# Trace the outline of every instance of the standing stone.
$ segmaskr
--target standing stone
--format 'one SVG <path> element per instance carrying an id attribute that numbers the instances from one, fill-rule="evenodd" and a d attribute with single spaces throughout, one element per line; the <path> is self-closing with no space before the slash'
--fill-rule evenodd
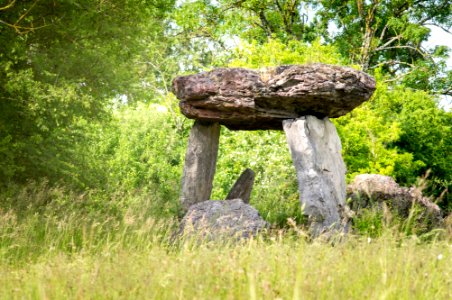
<path id="1" fill-rule="evenodd" d="M 297 175 L 300 196 L 300 200 L 304 209 L 304 214 L 308 215 L 311 231 L 316 236 L 329 229 L 334 229 L 341 230 L 343 218 L 342 214 L 346 208 L 345 207 L 346 188 L 345 177 L 346 168 L 341 155 L 341 144 L 335 127 L 328 118 L 320 119 L 313 116 L 306 116 L 293 120 L 287 120 L 283 121 L 283 126 Z"/>
<path id="2" fill-rule="evenodd" d="M 196 203 L 208 200 L 210 197 L 215 172 L 219 141 L 220 127 L 219 123 L 203 123 L 200 121 L 195 121 L 190 133 L 185 159 L 185 163 L 182 181 L 181 203 L 184 210 L 188 210 L 190 206 Z"/>
<path id="3" fill-rule="evenodd" d="M 240 176 L 235 183 L 228 194 L 226 198 L 226 200 L 237 199 L 242 199 L 243 202 L 247 204 L 249 203 L 252 190 L 254 183 L 255 175 L 254 171 L 248 168 L 240 175 Z"/>

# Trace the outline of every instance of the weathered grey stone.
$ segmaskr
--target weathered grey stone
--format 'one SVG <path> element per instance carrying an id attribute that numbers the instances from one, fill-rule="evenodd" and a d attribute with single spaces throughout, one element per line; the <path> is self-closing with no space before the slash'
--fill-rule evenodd
<path id="1" fill-rule="evenodd" d="M 347 194 L 351 199 L 351 206 L 353 210 L 358 211 L 362 208 L 380 207 L 384 202 L 399 215 L 402 217 L 408 217 L 411 209 L 414 203 L 423 209 L 419 218 L 424 218 L 435 223 L 442 221 L 442 213 L 440 208 L 426 197 L 423 196 L 420 190 L 414 187 L 407 188 L 399 186 L 392 177 L 376 174 L 360 174 L 354 178 L 353 182 L 347 186 Z"/>
<path id="2" fill-rule="evenodd" d="M 211 200 L 198 203 L 191 206 L 181 222 L 180 233 L 185 236 L 193 236 L 211 239 L 217 239 L 225 237 L 244 238 L 255 236 L 258 232 L 263 230 L 268 227 L 268 223 L 263 220 L 256 209 L 249 205 L 244 203 L 241 199 L 235 199 L 231 200 L 223 200 L 217 201 Z"/>
<path id="3" fill-rule="evenodd" d="M 261 72 L 239 68 L 221 68 L 208 72 L 175 78 L 173 82 L 173 91 L 180 100 L 181 112 L 189 118 L 221 123 L 231 129 L 243 129 L 247 130 L 264 129 L 282 129 L 282 121 L 288 119 L 294 119 L 304 115 L 314 115 L 321 118 L 342 116 L 370 98 L 375 88 L 375 82 L 373 78 L 362 72 L 351 68 L 319 64 L 284 66 Z"/>
<path id="4" fill-rule="evenodd" d="M 247 168 L 240 176 L 235 183 L 228 194 L 226 198 L 226 200 L 235 199 L 241 199 L 245 203 L 249 203 L 252 190 L 254 184 L 255 174 L 251 169 Z"/>
<path id="5" fill-rule="evenodd" d="M 283 122 L 283 126 L 297 175 L 300 198 L 301 203 L 304 208 L 304 212 L 308 217 L 312 234 L 316 236 L 329 229 L 337 229 L 342 230 L 345 224 L 343 224 L 344 218 L 346 189 L 345 176 L 346 169 L 341 154 L 341 144 L 335 127 L 328 118 L 320 119 L 314 116 L 306 116 L 295 120 L 287 120 Z"/>
<path id="6" fill-rule="evenodd" d="M 193 126 L 190 133 L 186 155 L 182 183 L 181 202 L 183 209 L 187 210 L 192 205 L 196 203 L 208 200 L 210 197 L 215 172 L 219 141 L 220 127 L 219 123 L 203 123 L 200 121 L 196 121 Z"/>

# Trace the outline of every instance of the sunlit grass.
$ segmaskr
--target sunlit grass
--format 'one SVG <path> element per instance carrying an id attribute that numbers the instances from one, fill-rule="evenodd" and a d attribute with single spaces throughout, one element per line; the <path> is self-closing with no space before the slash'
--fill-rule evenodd
<path id="1" fill-rule="evenodd" d="M 8 210 L 4 205 L 0 212 L 0 299 L 291 299 L 450 299 L 452 288 L 452 242 L 449 233 L 441 229 L 427 237 L 408 235 L 395 227 L 384 224 L 377 238 L 372 238 L 361 230 L 361 234 L 351 234 L 339 241 L 307 240 L 298 228 L 278 230 L 252 240 L 239 242 L 199 242 L 173 239 L 172 235 L 177 225 L 177 220 L 161 218 L 149 212 L 153 207 L 148 198 L 121 199 L 127 203 L 112 211 L 89 212 L 74 204 L 69 211 L 42 208 L 38 213 L 31 205 L 28 212 L 18 212 L 12 204 Z M 72 195 L 68 200 L 77 201 Z M 41 200 L 49 196 L 42 195 Z"/>
<path id="2" fill-rule="evenodd" d="M 31 263 L 18 265 L 0 264 L 0 293 L 4 299 L 25 298 L 60 299 L 72 298 L 85 299 L 93 298 L 162 299 L 300 299 L 304 298 L 315 299 L 449 299 L 452 286 L 452 272 L 449 265 L 452 260 L 452 246 L 444 242 L 421 244 L 414 238 L 397 241 L 389 236 L 374 240 L 354 238 L 334 246 L 320 242 L 306 242 L 302 240 L 250 241 L 244 244 L 235 245 L 183 244 L 178 247 L 172 247 L 158 242 L 152 243 L 144 241 L 145 247 L 129 247 L 112 242 L 95 252 L 80 251 L 72 254 L 61 252 L 47 253 Z"/>

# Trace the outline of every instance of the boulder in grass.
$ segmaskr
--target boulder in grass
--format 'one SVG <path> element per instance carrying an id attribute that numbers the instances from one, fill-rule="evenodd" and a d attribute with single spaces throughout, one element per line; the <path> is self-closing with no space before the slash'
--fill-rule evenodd
<path id="1" fill-rule="evenodd" d="M 225 237 L 230 238 L 230 237 L 240 239 L 256 236 L 258 232 L 265 230 L 269 226 L 267 222 L 262 219 L 257 210 L 248 204 L 244 203 L 241 199 L 235 199 L 231 200 L 220 200 L 216 201 L 212 200 L 196 203 L 189 208 L 181 223 L 180 230 L 180 235 L 206 238 L 210 240 L 217 240 Z"/>
<path id="2" fill-rule="evenodd" d="M 401 217 L 408 217 L 411 209 L 414 204 L 422 209 L 420 217 L 434 223 L 439 223 L 442 219 L 442 213 L 440 208 L 426 197 L 415 187 L 400 187 L 391 177 L 377 174 L 362 174 L 355 177 L 354 181 L 347 187 L 347 194 L 351 201 L 351 208 L 356 211 L 362 208 L 371 207 L 377 205 L 379 208 L 384 202 Z"/>

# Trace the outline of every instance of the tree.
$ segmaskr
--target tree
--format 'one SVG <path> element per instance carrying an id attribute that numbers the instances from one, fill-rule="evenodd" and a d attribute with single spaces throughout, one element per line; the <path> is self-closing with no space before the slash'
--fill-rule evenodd
<path id="1" fill-rule="evenodd" d="M 450 94 L 450 87 L 447 80 L 452 75 L 446 69 L 444 58 L 447 58 L 448 47 L 440 46 L 430 49 L 425 49 L 421 44 L 428 39 L 430 32 L 428 25 L 437 26 L 450 33 L 452 22 L 450 15 L 452 6 L 449 0 L 393 0 L 389 1 L 379 0 L 366 1 L 362 0 L 336 1 L 322 1 L 318 13 L 325 27 L 335 25 L 339 32 L 331 38 L 326 30 L 323 37 L 338 46 L 342 54 L 350 58 L 353 63 L 359 64 L 364 71 L 372 71 L 379 67 L 383 72 L 391 75 L 393 81 L 402 81 L 407 85 L 413 88 L 433 91 L 444 94 Z"/>
<path id="2" fill-rule="evenodd" d="M 76 181 L 81 175 L 74 172 L 82 162 L 81 153 L 75 153 L 73 145 L 84 140 L 83 127 L 86 123 L 108 117 L 108 107 L 116 96 L 127 95 L 129 101 L 142 92 L 139 64 L 141 54 L 153 39 L 157 40 L 164 35 L 166 16 L 174 1 L 152 1 L 130 0 L 100 1 L 83 0 L 77 1 L 52 1 L 48 0 L 34 1 L 12 1 L 0 7 L 0 43 L 2 47 L 0 58 L 0 178 L 3 184 L 13 180 L 21 181 L 45 176 L 54 181 L 63 178 Z"/>
<path id="3" fill-rule="evenodd" d="M 262 43 L 271 38 L 276 38 L 285 41 L 293 40 L 304 41 L 312 41 L 317 37 L 316 30 L 318 25 L 308 20 L 308 14 L 314 1 L 310 0 L 266 0 L 262 1 L 250 0 L 223 0 L 217 1 L 199 0 L 197 1 L 183 1 L 176 11 L 175 19 L 181 34 L 187 34 L 198 39 L 206 39 L 217 44 L 222 49 L 227 49 L 228 40 L 234 37 L 238 37 L 248 42 L 256 41 Z"/>

